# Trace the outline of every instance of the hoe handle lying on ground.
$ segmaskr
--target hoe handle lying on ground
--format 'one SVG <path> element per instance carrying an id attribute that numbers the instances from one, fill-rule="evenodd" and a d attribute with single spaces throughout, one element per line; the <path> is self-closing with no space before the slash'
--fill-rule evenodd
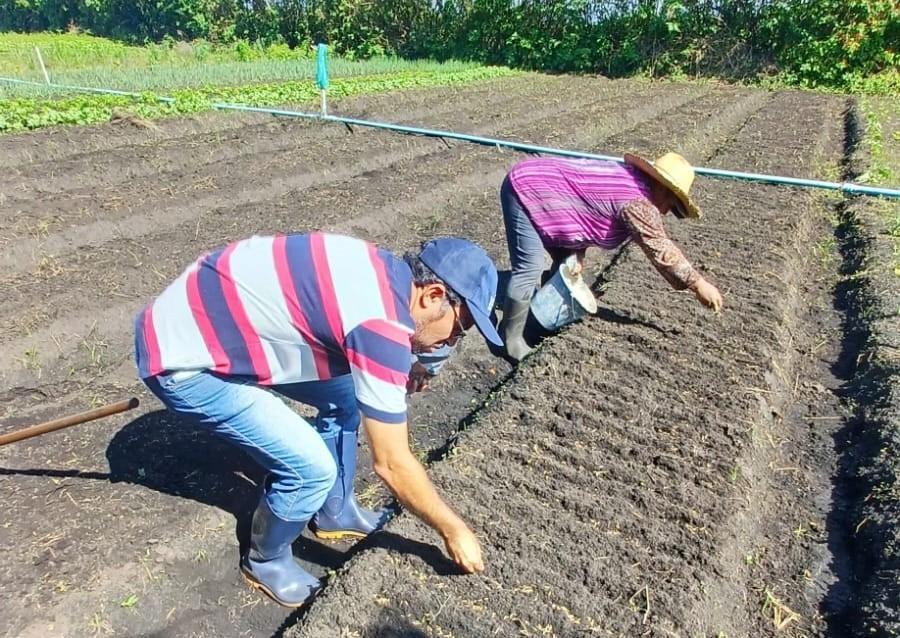
<path id="1" fill-rule="evenodd" d="M 139 406 L 139 401 L 136 397 L 132 398 L 81 413 L 60 418 L 32 426 L 0 436 L 0 446 L 23 440 L 97 419 L 126 411 Z"/>

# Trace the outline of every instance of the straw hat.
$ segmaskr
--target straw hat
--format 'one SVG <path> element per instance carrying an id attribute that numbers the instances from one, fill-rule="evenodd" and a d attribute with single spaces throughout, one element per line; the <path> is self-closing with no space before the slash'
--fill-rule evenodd
<path id="1" fill-rule="evenodd" d="M 668 188 L 680 201 L 683 214 L 678 217 L 700 218 L 701 213 L 698 207 L 691 199 L 688 194 L 695 177 L 694 170 L 684 157 L 674 152 L 669 152 L 659 158 L 653 163 L 639 156 L 632 154 L 624 154 L 625 163 L 636 167 L 653 179 Z"/>

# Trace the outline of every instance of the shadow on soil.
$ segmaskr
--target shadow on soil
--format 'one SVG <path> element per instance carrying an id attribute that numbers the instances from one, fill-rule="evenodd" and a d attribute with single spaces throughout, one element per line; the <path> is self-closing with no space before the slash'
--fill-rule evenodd
<path id="1" fill-rule="evenodd" d="M 247 547 L 251 515 L 257 503 L 262 472 L 248 456 L 163 410 L 147 413 L 124 425 L 114 436 L 107 448 L 106 455 L 110 469 L 109 473 L 46 468 L 13 469 L 0 467 L 0 475 L 18 475 L 72 478 L 136 484 L 161 493 L 191 500 L 216 507 L 233 515 L 236 520 L 236 535 L 242 551 Z M 305 560 L 326 570 L 339 568 L 350 557 L 347 552 L 301 537 L 295 544 L 295 549 Z"/>
<path id="2" fill-rule="evenodd" d="M 146 414 L 123 427 L 114 437 L 107 450 L 111 482 L 127 482 L 137 484 L 169 495 L 185 498 L 216 507 L 233 515 L 236 520 L 236 535 L 242 553 L 247 548 L 251 518 L 258 501 L 263 471 L 243 452 L 163 410 Z M 318 567 L 319 574 L 338 569 L 367 543 L 326 545 L 304 535 L 294 543 L 295 554 L 305 562 Z"/>
<path id="3" fill-rule="evenodd" d="M 236 520 L 236 534 L 242 552 L 246 549 L 252 513 L 256 505 L 263 473 L 250 458 L 232 447 L 164 410 L 147 413 L 126 424 L 115 434 L 106 451 L 110 473 L 44 468 L 13 469 L 0 467 L 0 475 L 20 475 L 71 478 L 137 484 L 161 493 L 217 507 L 233 515 Z M 294 544 L 294 553 L 321 575 L 340 568 L 357 553 L 372 549 L 417 555 L 438 574 L 444 576 L 461 573 L 438 546 L 409 539 L 383 530 L 351 546 L 344 544 L 329 546 L 302 535 Z M 417 630 L 403 626 L 403 619 L 392 619 L 379 636 L 418 636 Z M 273 638 L 282 637 L 286 629 L 301 621 L 308 607 L 290 612 L 286 609 L 284 619 L 274 633 Z"/>
<path id="4" fill-rule="evenodd" d="M 401 616 L 397 611 L 391 610 L 387 610 L 379 614 L 378 618 L 374 621 L 368 630 L 367 635 L 380 638 L 425 638 L 429 635 L 413 625 Z"/>
<path id="5" fill-rule="evenodd" d="M 829 630 L 835 635 L 844 635 L 855 621 L 853 611 L 859 588 L 856 576 L 858 569 L 854 564 L 852 530 L 859 500 L 865 496 L 863 487 L 855 478 L 860 460 L 866 456 L 868 445 L 862 437 L 864 420 L 857 416 L 844 421 L 833 433 L 833 444 L 838 460 L 836 475 L 832 480 L 832 502 L 827 521 L 829 551 L 832 557 L 831 569 L 835 579 L 823 599 L 823 611 L 828 621 Z M 860 317 L 861 285 L 851 277 L 859 265 L 864 247 L 858 244 L 850 225 L 845 217 L 836 231 L 842 260 L 839 271 L 842 278 L 833 290 L 833 304 L 842 316 L 840 351 L 831 371 L 841 384 L 836 392 L 844 404 L 852 406 L 860 398 L 859 394 L 863 389 L 855 378 L 858 358 L 869 333 Z M 845 215 L 844 206 L 839 206 L 839 214 Z"/>
<path id="6" fill-rule="evenodd" d="M 443 552 L 438 546 L 406 538 L 389 531 L 380 531 L 355 544 L 345 555 L 346 560 L 361 552 L 374 549 L 381 549 L 393 552 L 418 556 L 439 576 L 463 576 L 459 569 Z M 375 623 L 372 632 L 365 634 L 379 637 L 390 636 L 409 638 L 417 638 L 425 635 L 408 623 L 402 617 L 385 611 L 391 617 Z M 301 622 L 309 609 L 309 605 L 292 612 L 271 638 L 282 638 L 286 630 Z"/>
<path id="7" fill-rule="evenodd" d="M 866 268 L 865 258 L 872 252 L 867 239 L 860 232 L 853 205 L 841 209 L 842 220 L 837 232 L 842 259 L 840 271 L 842 278 L 834 290 L 835 306 L 843 313 L 842 348 L 832 372 L 843 382 L 838 394 L 853 414 L 834 434 L 834 446 L 839 456 L 838 474 L 833 483 L 834 504 L 828 521 L 830 549 L 834 557 L 836 581 L 830 589 L 825 600 L 833 635 L 882 635 L 869 625 L 882 622 L 900 626 L 900 616 L 895 605 L 900 587 L 895 582 L 877 582 L 888 548 L 896 533 L 897 518 L 889 514 L 871 515 L 877 508 L 869 502 L 877 492 L 893 485 L 894 467 L 890 452 L 894 447 L 891 424 L 882 418 L 890 396 L 890 379 L 900 373 L 900 367 L 872 359 L 870 323 L 884 318 L 871 311 L 878 306 L 868 277 L 858 275 Z"/>
<path id="8" fill-rule="evenodd" d="M 427 634 L 403 617 L 401 612 L 393 608 L 388 608 L 380 612 L 377 617 L 366 623 L 364 633 L 347 633 L 348 636 L 357 636 L 361 638 L 428 638 L 429 634 Z M 286 623 L 284 627 L 272 638 L 281 638 L 284 632 L 290 625 Z M 340 627 L 340 623 L 335 623 L 335 630 Z M 334 634 L 343 636 L 344 634 Z"/>

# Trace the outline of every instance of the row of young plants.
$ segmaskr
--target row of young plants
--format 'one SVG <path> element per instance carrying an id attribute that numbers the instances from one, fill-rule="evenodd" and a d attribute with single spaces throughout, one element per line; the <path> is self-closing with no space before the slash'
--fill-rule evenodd
<path id="1" fill-rule="evenodd" d="M 310 80 L 316 77 L 315 60 L 284 61 L 278 60 L 260 60 L 248 62 L 217 62 L 203 65 L 177 66 L 160 65 L 144 68 L 97 67 L 67 71 L 49 71 L 51 83 L 83 87 L 102 87 L 135 92 L 149 91 L 164 92 L 182 88 L 245 85 L 268 82 Z M 371 60 L 363 62 L 351 62 L 334 58 L 329 65 L 329 77 L 334 78 L 365 77 L 411 73 L 446 74 L 475 69 L 484 66 L 477 63 L 408 62 L 401 60 Z M 0 98 L 52 96 L 59 91 L 43 85 L 43 76 L 38 72 L 12 78 L 28 80 L 33 84 L 0 83 Z"/>
<path id="2" fill-rule="evenodd" d="M 137 98 L 91 94 L 64 94 L 54 100 L 41 97 L 20 97 L 0 101 L 0 133 L 7 133 L 56 125 L 89 124 L 107 121 L 116 113 L 125 113 L 147 119 L 195 113 L 211 109 L 214 102 L 222 102 L 256 106 L 314 103 L 320 94 L 313 81 L 300 81 L 267 83 L 244 86 L 215 86 L 181 89 L 166 92 L 164 96 L 174 98 L 174 103 L 161 102 L 156 94 L 146 92 Z M 480 66 L 453 72 L 425 71 L 408 71 L 394 74 L 332 79 L 328 93 L 331 98 L 337 98 L 407 89 L 459 85 L 510 75 L 517 72 L 507 68 Z"/>

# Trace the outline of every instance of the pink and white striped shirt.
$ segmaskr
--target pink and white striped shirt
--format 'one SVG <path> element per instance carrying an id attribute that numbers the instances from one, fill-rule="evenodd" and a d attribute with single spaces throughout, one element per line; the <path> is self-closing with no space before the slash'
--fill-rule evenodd
<path id="1" fill-rule="evenodd" d="M 529 158 L 516 163 L 508 173 L 510 184 L 535 227 L 545 246 L 578 249 L 596 246 L 607 249 L 616 248 L 630 239 L 632 232 L 621 216 L 625 205 L 635 200 L 649 200 L 651 192 L 650 182 L 634 167 L 607 161 L 552 158 Z"/>
<path id="2" fill-rule="evenodd" d="M 247 377 L 264 386 L 326 379 L 348 373 L 353 376 L 360 408 L 365 415 L 387 422 L 403 422 L 406 417 L 406 385 L 411 359 L 411 337 L 416 328 L 409 309 L 413 281 L 410 269 L 401 259 L 367 242 L 344 236 L 316 233 L 305 235 L 254 237 L 231 244 L 199 258 L 136 317 L 136 362 L 142 378 L 183 370 L 209 370 L 223 375 Z"/>

